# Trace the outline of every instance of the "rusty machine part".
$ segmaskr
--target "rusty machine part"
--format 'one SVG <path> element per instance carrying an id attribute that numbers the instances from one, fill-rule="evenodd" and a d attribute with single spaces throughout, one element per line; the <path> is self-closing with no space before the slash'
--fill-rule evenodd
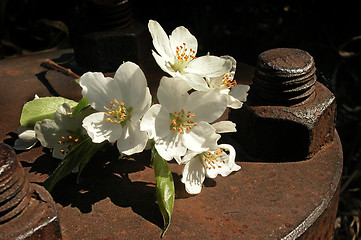
<path id="1" fill-rule="evenodd" d="M 19 239 L 37 240 L 40 239 L 62 239 L 61 233 L 54 202 L 48 192 L 42 187 L 36 184 L 29 183 L 27 175 L 17 158 L 13 148 L 3 143 L 0 143 L 0 239 L 4 240 Z"/>
<path id="2" fill-rule="evenodd" d="M 280 48 L 266 51 L 259 55 L 252 86 L 250 90 L 247 102 L 243 108 L 238 111 L 232 111 L 230 117 L 240 126 L 236 138 L 242 147 L 242 151 L 247 158 L 252 161 L 272 161 L 276 162 L 299 161 L 311 158 L 328 143 L 334 140 L 336 102 L 333 94 L 324 86 L 316 80 L 316 70 L 313 57 L 308 53 L 298 49 Z"/>
<path id="3" fill-rule="evenodd" d="M 332 239 L 338 200 L 338 194 L 342 170 L 342 149 L 338 135 L 334 128 L 334 97 L 320 84 L 316 81 L 313 93 L 294 105 L 284 106 L 253 104 L 253 88 L 250 94 L 250 100 L 242 109 L 230 112 L 238 123 L 237 129 L 240 135 L 248 132 L 244 137 L 247 143 L 232 136 L 222 139 L 238 148 L 237 163 L 243 166 L 241 170 L 225 178 L 206 179 L 202 192 L 195 196 L 188 195 L 179 179 L 183 167 L 175 163 L 170 163 L 176 190 L 176 199 L 171 225 L 166 234 L 165 239 L 288 239 Z M 147 152 L 119 160 L 117 149 L 111 148 L 97 153 L 82 173 L 80 183 L 76 184 L 76 175 L 70 175 L 58 183 L 52 193 L 58 213 L 62 236 L 66 239 L 156 239 L 161 235 L 162 217 L 156 204 L 154 172 L 150 164 L 150 154 Z M 72 50 L 54 51 L 0 61 L 0 79 L 2 88 L 0 92 L 0 112 L 2 116 L 0 124 L 0 140 L 10 144 L 15 140 L 10 133 L 17 131 L 22 105 L 33 98 L 35 93 L 42 97 L 51 96 L 54 91 L 62 96 L 76 100 L 81 100 L 80 88 L 71 77 L 41 68 L 41 63 L 47 58 L 59 63 L 72 59 Z M 43 182 L 59 162 L 39 146 L 29 151 L 18 152 L 17 157 L 29 173 L 30 182 Z M 251 84 L 254 77 L 254 67 L 238 63 L 236 75 L 237 82 Z M 156 83 L 164 75 L 158 67 L 141 66 L 151 86 L 151 93 L 155 95 Z M 272 141 L 285 141 L 279 138 L 285 137 L 292 140 L 292 135 L 304 150 L 280 148 Z M 275 146 L 274 151 L 281 156 L 282 161 L 276 161 L 266 147 L 259 144 Z M 315 148 L 306 148 L 302 141 L 310 143 L 318 140 L 318 145 L 314 144 Z M 241 156 L 241 150 L 245 146 L 254 148 Z M 273 129 L 275 121 L 286 128 Z M 298 125 L 303 131 L 303 135 L 295 135 Z M 264 152 L 263 158 L 259 159 L 257 149 Z M 263 141 L 256 139 L 263 135 L 258 128 L 264 131 Z M 298 120 L 290 124 L 298 116 Z M 253 121 L 260 121 L 257 125 Z"/>
<path id="4" fill-rule="evenodd" d="M 132 4 L 132 0 L 104 0 L 100 1 L 96 0 L 87 0 L 87 11 L 84 18 L 78 21 L 71 29 L 72 45 L 74 49 L 75 57 L 77 64 L 86 71 L 114 72 L 124 61 L 131 61 L 140 64 L 145 58 L 145 56 L 151 57 L 149 52 L 150 46 L 150 37 L 147 28 L 137 21 L 133 19 Z"/>

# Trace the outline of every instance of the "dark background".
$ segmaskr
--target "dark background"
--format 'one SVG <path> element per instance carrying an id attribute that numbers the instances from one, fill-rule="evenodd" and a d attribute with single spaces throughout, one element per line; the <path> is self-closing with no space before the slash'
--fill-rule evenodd
<path id="1" fill-rule="evenodd" d="M 233 1 L 229 0 L 215 1 L 178 1 L 133 0 L 133 11 L 135 19 L 146 25 L 149 19 L 157 20 L 168 34 L 179 25 L 187 27 L 198 40 L 199 44 L 198 56 L 209 52 L 214 55 L 231 55 L 239 62 L 243 62 L 254 66 L 258 55 L 262 52 L 271 48 L 284 47 L 300 48 L 307 51 L 314 57 L 318 71 L 326 78 L 322 82 L 335 94 L 338 104 L 337 127 L 343 145 L 344 155 L 344 167 L 338 216 L 336 224 L 336 239 L 361 239 L 359 231 L 361 202 L 360 191 L 361 163 L 361 32 L 361 10 L 358 6 L 358 1 L 321 1 L 311 0 L 297 1 L 277 0 Z M 71 28 L 84 16 L 85 1 L 75 0 L 52 1 L 38 0 L 0 0 L 0 59 L 39 51 L 71 48 Z"/>

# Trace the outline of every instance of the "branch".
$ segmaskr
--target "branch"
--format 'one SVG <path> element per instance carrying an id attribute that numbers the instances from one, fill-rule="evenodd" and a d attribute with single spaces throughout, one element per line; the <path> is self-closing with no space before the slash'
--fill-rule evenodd
<path id="1" fill-rule="evenodd" d="M 69 69 L 65 68 L 61 66 L 49 59 L 46 59 L 41 65 L 41 66 L 50 70 L 55 70 L 59 72 L 64 74 L 64 75 L 72 77 L 74 79 L 79 79 L 80 77 L 80 76 L 74 73 Z"/>

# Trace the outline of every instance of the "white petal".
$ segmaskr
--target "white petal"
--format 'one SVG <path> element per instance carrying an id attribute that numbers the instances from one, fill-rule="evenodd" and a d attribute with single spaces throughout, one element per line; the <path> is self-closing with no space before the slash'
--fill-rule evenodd
<path id="1" fill-rule="evenodd" d="M 159 113 L 156 118 L 155 121 L 155 139 L 162 138 L 169 134 L 172 130 L 170 128 L 171 123 L 171 119 L 169 114 L 169 110 L 162 106 L 161 107 Z"/>
<path id="2" fill-rule="evenodd" d="M 222 153 L 221 161 L 217 162 L 217 166 L 208 168 L 206 168 L 206 176 L 210 178 L 214 178 L 219 174 L 224 177 L 228 176 L 231 172 L 240 170 L 241 168 L 239 165 L 235 164 L 235 152 L 234 148 L 230 145 L 226 144 L 222 144 L 218 146 L 220 147 L 218 148 L 226 149 L 224 150 L 229 151 L 229 155 L 225 152 Z"/>
<path id="3" fill-rule="evenodd" d="M 120 92 L 112 78 L 106 77 L 101 73 L 97 73 L 87 72 L 80 77 L 79 83 L 82 88 L 82 94 L 89 102 L 92 107 L 98 111 L 104 111 L 104 106 L 109 107 L 110 103 L 115 97 L 119 97 L 121 93 Z"/>
<path id="4" fill-rule="evenodd" d="M 26 131 L 22 131 L 19 135 L 19 138 L 15 141 L 14 148 L 14 149 L 19 150 L 27 150 L 33 147 L 38 141 L 37 137 L 36 139 L 35 131 L 33 130 L 24 130 Z"/>
<path id="5" fill-rule="evenodd" d="M 227 55 L 223 56 L 220 57 L 227 60 L 230 60 L 232 65 L 231 70 L 230 68 L 229 73 L 233 76 L 235 75 L 236 67 L 237 64 L 235 59 L 231 56 Z"/>
<path id="6" fill-rule="evenodd" d="M 164 58 L 159 55 L 154 51 L 152 49 L 152 54 L 155 60 L 161 69 L 165 72 L 172 76 L 175 76 L 176 72 L 174 70 L 170 65 L 170 62 L 165 60 L 165 58 Z"/>
<path id="7" fill-rule="evenodd" d="M 141 152 L 143 151 L 146 145 L 148 140 L 148 136 L 147 132 L 141 131 L 140 130 L 140 123 L 139 121 L 131 125 L 131 122 L 127 123 L 123 128 L 122 134 L 118 140 L 117 143 L 118 150 L 122 153 L 128 155 L 130 155 Z"/>
<path id="8" fill-rule="evenodd" d="M 187 149 L 182 144 L 179 137 L 179 133 L 175 131 L 171 131 L 166 137 L 159 139 L 155 142 L 155 147 L 161 157 L 168 161 L 173 159 L 174 158 L 178 158 L 178 159 L 185 154 Z"/>
<path id="9" fill-rule="evenodd" d="M 239 100 L 230 95 L 225 95 L 227 98 L 227 107 L 234 109 L 238 109 L 242 107 L 243 106 L 243 102 L 242 102 Z"/>
<path id="10" fill-rule="evenodd" d="M 119 101 L 125 102 L 125 107 L 131 107 L 135 110 L 141 106 L 143 106 L 144 100 L 148 101 L 147 90 L 147 81 L 143 72 L 137 64 L 130 62 L 125 62 L 118 68 L 114 76 L 114 80 L 117 87 L 120 91 L 120 96 L 112 96 Z"/>
<path id="11" fill-rule="evenodd" d="M 174 55 L 176 55 L 176 47 L 180 47 L 181 45 L 183 48 L 183 43 L 185 43 L 185 46 L 188 50 L 191 49 L 196 52 L 193 54 L 195 57 L 197 50 L 198 46 L 197 39 L 190 33 L 188 29 L 183 26 L 180 26 L 173 30 L 173 31 L 169 37 L 171 49 L 172 50 Z"/>
<path id="12" fill-rule="evenodd" d="M 188 96 L 188 93 L 183 91 L 188 87 L 183 86 L 187 84 L 178 78 L 171 78 L 163 77 L 160 82 L 160 84 L 157 93 L 157 97 L 159 101 L 159 103 L 171 112 L 178 111 L 182 108 L 184 103 Z M 179 84 L 180 86 L 180 92 L 177 87 Z"/>
<path id="13" fill-rule="evenodd" d="M 182 77 L 188 84 L 190 86 L 194 89 L 198 91 L 209 91 L 210 89 L 206 81 L 202 76 L 195 74 L 189 73 L 185 73 L 187 74 L 183 74 Z"/>
<path id="14" fill-rule="evenodd" d="M 194 157 L 200 153 L 202 152 L 191 151 L 193 150 L 188 150 L 186 154 L 184 156 L 179 163 L 180 164 L 185 164 L 192 160 Z"/>
<path id="15" fill-rule="evenodd" d="M 217 133 L 223 133 L 236 132 L 236 124 L 230 121 L 218 121 L 220 122 L 213 123 L 212 126 L 213 127 L 215 128 Z"/>
<path id="16" fill-rule="evenodd" d="M 248 94 L 248 92 L 251 86 L 247 85 L 238 84 L 232 88 L 229 94 L 231 96 L 237 99 L 242 102 L 246 102 Z"/>
<path id="17" fill-rule="evenodd" d="M 62 135 L 61 134 L 61 130 L 54 120 L 47 119 L 43 119 L 45 120 L 39 121 L 35 124 L 34 129 L 36 133 L 36 136 L 40 142 L 44 147 L 53 148 L 58 145 L 58 141 L 59 141 Z"/>
<path id="18" fill-rule="evenodd" d="M 122 131 L 122 127 L 119 123 L 109 122 L 106 120 L 107 116 L 105 116 L 103 112 L 98 112 L 90 115 L 83 120 L 83 125 L 82 125 L 86 130 L 88 134 L 92 139 L 93 143 L 100 143 L 106 140 L 110 141 L 108 142 L 113 142 L 119 139 L 121 135 Z"/>
<path id="19" fill-rule="evenodd" d="M 205 122 L 199 122 L 197 126 L 194 126 L 191 130 L 187 131 L 186 130 L 184 134 L 179 134 L 181 135 L 183 144 L 189 149 L 193 151 L 202 152 L 216 149 L 217 147 L 217 141 L 222 137 L 218 134 L 216 134 L 215 129 L 209 124 Z"/>
<path id="20" fill-rule="evenodd" d="M 158 22 L 153 20 L 149 20 L 148 27 L 149 30 L 151 34 L 153 40 L 153 44 L 158 53 L 167 61 L 174 57 L 173 53 L 170 47 L 169 39 L 167 35 L 161 26 Z"/>
<path id="21" fill-rule="evenodd" d="M 216 90 L 212 91 L 206 92 L 200 92 L 198 91 L 191 93 L 184 106 L 185 110 L 190 111 L 195 114 L 194 120 L 197 122 L 199 121 L 212 122 L 219 118 L 224 112 L 226 108 L 227 104 L 227 100 L 225 96 L 221 94 Z"/>
<path id="22" fill-rule="evenodd" d="M 82 120 L 84 118 L 80 117 L 83 115 L 77 115 L 77 117 L 72 117 L 72 110 L 69 104 L 65 103 L 61 106 L 60 106 L 54 114 L 54 119 L 55 123 L 60 127 L 58 128 L 74 131 L 77 129 L 81 128 Z"/>
<path id="23" fill-rule="evenodd" d="M 197 194 L 201 192 L 203 181 L 204 183 L 205 177 L 205 169 L 202 163 L 198 158 L 199 157 L 195 157 L 187 163 L 183 169 L 181 181 L 185 184 L 185 188 L 188 193 L 193 194 Z"/>
<path id="24" fill-rule="evenodd" d="M 145 114 L 142 119 L 140 125 L 140 130 L 148 132 L 148 134 L 150 139 L 154 138 L 156 133 L 155 126 L 155 122 L 157 115 L 158 115 L 161 108 L 161 105 L 159 104 L 155 104 L 150 107 L 150 108 Z"/>
<path id="25" fill-rule="evenodd" d="M 228 73 L 232 66 L 232 62 L 229 60 L 214 56 L 207 56 L 209 55 L 205 56 L 199 57 L 194 60 L 190 62 L 184 70 L 186 72 L 196 74 L 201 76 L 214 77 L 220 76 L 226 73 Z"/>

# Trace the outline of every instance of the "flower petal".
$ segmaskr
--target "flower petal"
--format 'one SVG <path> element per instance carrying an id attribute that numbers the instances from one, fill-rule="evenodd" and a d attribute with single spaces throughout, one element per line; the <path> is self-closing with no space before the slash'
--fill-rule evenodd
<path id="1" fill-rule="evenodd" d="M 150 108 L 145 114 L 142 119 L 140 125 L 140 130 L 148 132 L 149 138 L 151 139 L 155 137 L 156 136 L 155 123 L 156 118 L 159 113 L 161 106 L 160 104 L 154 104 L 156 105 L 152 105 Z"/>
<path id="2" fill-rule="evenodd" d="M 165 72 L 172 76 L 175 76 L 176 73 L 173 68 L 169 65 L 169 62 L 164 59 L 166 58 L 164 58 L 159 55 L 154 51 L 152 49 L 152 54 L 155 60 L 161 69 Z"/>
<path id="3" fill-rule="evenodd" d="M 183 146 L 181 141 L 180 140 L 179 133 L 175 131 L 171 131 L 168 135 L 163 138 L 158 139 L 155 143 L 155 147 L 161 157 L 168 161 L 173 159 L 174 158 L 178 159 L 185 154 L 187 149 Z"/>
<path id="4" fill-rule="evenodd" d="M 235 153 L 234 147 L 228 144 L 222 144 L 218 146 L 220 149 L 224 149 L 230 153 L 228 154 L 227 154 L 223 151 L 221 159 L 222 160 L 217 163 L 219 167 L 212 168 L 214 167 L 206 168 L 206 176 L 210 178 L 214 178 L 219 174 L 224 177 L 229 175 L 231 172 L 240 170 L 241 168 L 240 166 L 235 163 Z"/>
<path id="5" fill-rule="evenodd" d="M 220 138 L 221 136 L 215 132 L 215 130 L 211 125 L 207 123 L 202 121 L 203 122 L 199 122 L 197 126 L 194 126 L 191 130 L 187 131 L 183 134 L 180 134 L 182 139 L 183 144 L 189 149 L 193 151 L 202 152 L 217 149 L 217 142 Z"/>
<path id="6" fill-rule="evenodd" d="M 33 147 L 38 141 L 38 140 L 36 137 L 35 131 L 31 129 L 27 129 L 29 130 L 22 131 L 21 134 L 19 130 L 19 138 L 15 140 L 14 146 L 13 148 L 17 150 L 27 150 Z"/>
<path id="7" fill-rule="evenodd" d="M 157 97 L 159 101 L 159 103 L 171 112 L 178 111 L 182 108 L 186 98 L 188 97 L 188 93 L 185 90 L 189 89 L 189 86 L 182 80 L 178 78 L 173 78 L 163 77 L 160 82 L 160 84 L 157 93 Z"/>
<path id="8" fill-rule="evenodd" d="M 156 50 L 166 61 L 170 61 L 174 56 L 172 51 L 170 47 L 170 44 L 169 39 L 167 35 L 161 26 L 158 22 L 153 20 L 149 20 L 148 27 L 149 31 L 151 34 L 153 40 L 153 44 Z"/>
<path id="9" fill-rule="evenodd" d="M 56 124 L 54 120 L 47 119 L 43 119 L 45 120 L 39 121 L 35 124 L 34 129 L 36 133 L 36 136 L 40 142 L 42 146 L 50 148 L 53 148 L 58 145 L 58 141 L 60 140 L 61 135 L 59 126 Z"/>
<path id="10" fill-rule="evenodd" d="M 232 88 L 229 94 L 231 96 L 237 99 L 242 102 L 246 102 L 248 94 L 250 87 L 249 85 L 238 84 Z"/>
<path id="11" fill-rule="evenodd" d="M 107 116 L 105 116 L 103 112 L 98 112 L 90 115 L 85 118 L 84 118 L 82 127 L 83 126 L 84 127 L 94 143 L 100 143 L 106 140 L 110 141 L 108 142 L 113 142 L 119 139 L 122 133 L 122 127 L 119 123 L 109 122 L 106 120 Z"/>
<path id="12" fill-rule="evenodd" d="M 186 72 L 196 74 L 205 77 L 215 77 L 220 76 L 226 73 L 230 70 L 232 66 L 232 62 L 229 60 L 221 58 L 222 57 L 212 56 L 207 55 L 205 56 L 199 57 L 194 60 L 191 61 L 184 70 Z"/>
<path id="13" fill-rule="evenodd" d="M 182 75 L 182 78 L 187 82 L 189 86 L 198 91 L 209 91 L 210 89 L 207 83 L 203 77 L 199 75 L 190 73 L 186 73 Z"/>
<path id="14" fill-rule="evenodd" d="M 103 73 L 94 72 L 96 73 L 88 72 L 81 76 L 79 83 L 82 88 L 82 94 L 89 102 L 92 107 L 98 111 L 104 111 L 104 106 L 108 107 L 111 101 L 113 101 L 114 97 L 121 94 L 120 90 L 117 88 L 115 83 L 113 79 L 108 77 L 104 77 Z"/>
<path id="15" fill-rule="evenodd" d="M 126 107 L 132 107 L 134 112 L 140 106 L 143 106 L 144 101 L 149 101 L 149 97 L 145 95 L 150 94 L 150 93 L 146 91 L 147 87 L 147 81 L 143 72 L 137 64 L 130 62 L 125 62 L 118 68 L 114 76 L 114 80 L 117 88 L 120 92 L 120 96 L 112 96 L 119 99 L 116 100 L 124 102 Z"/>
<path id="16" fill-rule="evenodd" d="M 212 127 L 215 128 L 217 133 L 223 133 L 236 132 L 236 124 L 230 121 L 220 121 L 218 122 L 214 123 L 213 122 Z"/>
<path id="17" fill-rule="evenodd" d="M 227 100 L 224 95 L 220 94 L 218 90 L 214 90 L 207 92 L 201 92 L 197 91 L 190 94 L 184 106 L 185 109 L 195 114 L 194 120 L 197 122 L 199 121 L 212 122 L 219 118 L 224 112 L 226 108 L 227 104 Z"/>
<path id="18" fill-rule="evenodd" d="M 140 128 L 140 121 L 137 122 L 133 124 L 129 121 L 123 128 L 123 130 L 121 135 L 117 142 L 117 146 L 119 151 L 124 154 L 129 155 L 135 154 L 143 151 L 146 145 L 148 140 L 148 136 L 147 132 L 141 131 Z"/>
<path id="19" fill-rule="evenodd" d="M 193 194 L 197 194 L 201 192 L 203 181 L 204 183 L 205 177 L 205 169 L 202 163 L 198 158 L 197 156 L 191 160 L 187 163 L 183 169 L 181 181 L 185 184 L 185 188 L 188 193 Z"/>
<path id="20" fill-rule="evenodd" d="M 188 29 L 183 26 L 181 26 L 174 29 L 169 37 L 169 39 L 172 52 L 173 50 L 173 55 L 176 56 L 176 48 L 182 46 L 182 48 L 184 43 L 185 43 L 185 47 L 186 49 L 195 51 L 194 56 L 196 55 L 197 50 L 198 46 L 197 39 L 190 33 Z"/>

